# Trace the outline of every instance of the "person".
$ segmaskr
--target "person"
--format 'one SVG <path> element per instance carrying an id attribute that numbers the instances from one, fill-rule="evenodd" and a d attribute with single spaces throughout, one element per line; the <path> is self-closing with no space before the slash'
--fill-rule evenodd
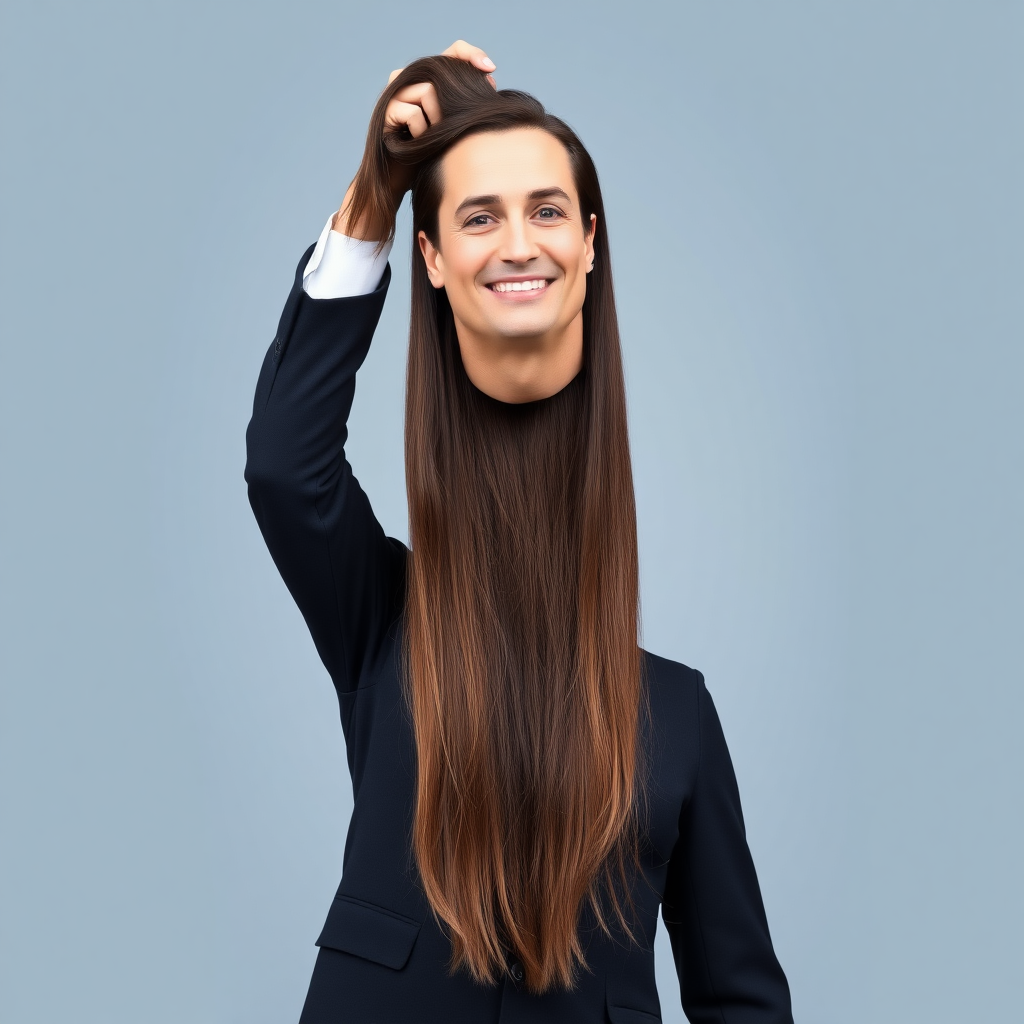
<path id="1" fill-rule="evenodd" d="M 715 707 L 700 673 L 639 646 L 638 555 L 625 396 L 605 215 L 594 163 L 574 132 L 526 92 L 497 88 L 486 53 L 461 41 L 393 73 L 372 114 L 362 163 L 339 208 L 304 255 L 260 372 L 247 437 L 246 479 L 256 520 L 337 690 L 354 798 L 339 889 L 327 914 L 300 1024 L 490 1022 L 650 1024 L 661 1019 L 653 949 L 659 906 L 677 965 L 682 1006 L 691 1021 L 774 1024 L 792 1020 L 788 984 L 774 952 L 744 828 L 736 779 Z M 366 356 L 388 291 L 396 210 L 411 189 L 414 234 L 405 439 L 410 545 L 385 535 L 344 453 L 356 374 Z"/>

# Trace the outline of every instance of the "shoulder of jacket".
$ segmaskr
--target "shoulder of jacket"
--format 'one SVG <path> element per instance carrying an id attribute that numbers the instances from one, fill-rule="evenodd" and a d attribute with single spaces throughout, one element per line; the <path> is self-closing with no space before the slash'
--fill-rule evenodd
<path id="1" fill-rule="evenodd" d="M 678 661 L 656 655 L 642 649 L 646 681 L 652 709 L 656 715 L 676 720 L 698 720 L 702 696 L 706 691 L 703 673 Z"/>
<path id="2" fill-rule="evenodd" d="M 704 687 L 704 677 L 702 672 L 678 661 L 663 657 L 641 648 L 647 674 L 653 686 L 667 686 L 684 689 L 694 692 Z"/>

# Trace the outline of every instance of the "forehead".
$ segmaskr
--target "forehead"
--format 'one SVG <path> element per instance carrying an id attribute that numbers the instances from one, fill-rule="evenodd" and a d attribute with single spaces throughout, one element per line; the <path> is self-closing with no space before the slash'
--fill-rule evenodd
<path id="1" fill-rule="evenodd" d="M 541 129 L 525 128 L 501 132 L 483 132 L 466 137 L 448 151 L 441 162 L 444 187 L 441 207 L 454 208 L 469 196 L 494 194 L 508 200 L 520 198 L 533 190 L 559 186 L 576 201 L 576 192 L 568 152 L 555 137 Z"/>

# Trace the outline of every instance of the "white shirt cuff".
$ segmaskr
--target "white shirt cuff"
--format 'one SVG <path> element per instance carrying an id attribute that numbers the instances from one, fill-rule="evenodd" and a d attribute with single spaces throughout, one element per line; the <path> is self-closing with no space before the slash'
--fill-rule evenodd
<path id="1" fill-rule="evenodd" d="M 311 298 L 320 299 L 338 298 L 366 294 L 375 290 L 383 275 L 392 245 L 389 241 L 378 255 L 373 253 L 377 242 L 355 239 L 332 230 L 333 212 L 325 226 L 303 273 L 303 289 Z"/>

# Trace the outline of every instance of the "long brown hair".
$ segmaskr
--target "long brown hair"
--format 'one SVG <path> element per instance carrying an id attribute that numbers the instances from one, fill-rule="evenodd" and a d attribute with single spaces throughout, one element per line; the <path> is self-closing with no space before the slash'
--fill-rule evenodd
<path id="1" fill-rule="evenodd" d="M 350 223 L 365 214 L 393 227 L 394 209 L 388 183 L 396 165 L 414 169 L 412 300 L 406 403 L 405 452 L 411 543 L 405 613 L 405 678 L 417 749 L 418 781 L 412 846 L 428 901 L 452 937 L 452 970 L 464 965 L 480 982 L 493 982 L 512 955 L 521 961 L 529 991 L 574 987 L 577 965 L 587 966 L 578 926 L 585 904 L 608 935 L 608 911 L 630 939 L 630 874 L 638 865 L 644 769 L 640 735 L 646 703 L 640 665 L 636 520 L 622 366 L 603 203 L 594 164 L 575 133 L 526 92 L 492 89 L 481 73 L 454 58 L 432 57 L 412 62 L 381 95 L 371 121 L 364 163 L 353 193 Z M 477 390 L 463 369 L 453 315 L 445 291 L 432 288 L 414 236 L 421 228 L 438 247 L 438 211 L 442 196 L 441 159 L 454 143 L 471 133 L 539 128 L 559 139 L 570 157 L 584 225 L 597 213 L 595 257 L 583 308 L 584 369 L 553 397 L 522 404 L 502 403 Z M 443 117 L 418 138 L 385 130 L 384 108 L 397 90 L 424 80 L 434 82 Z"/>

